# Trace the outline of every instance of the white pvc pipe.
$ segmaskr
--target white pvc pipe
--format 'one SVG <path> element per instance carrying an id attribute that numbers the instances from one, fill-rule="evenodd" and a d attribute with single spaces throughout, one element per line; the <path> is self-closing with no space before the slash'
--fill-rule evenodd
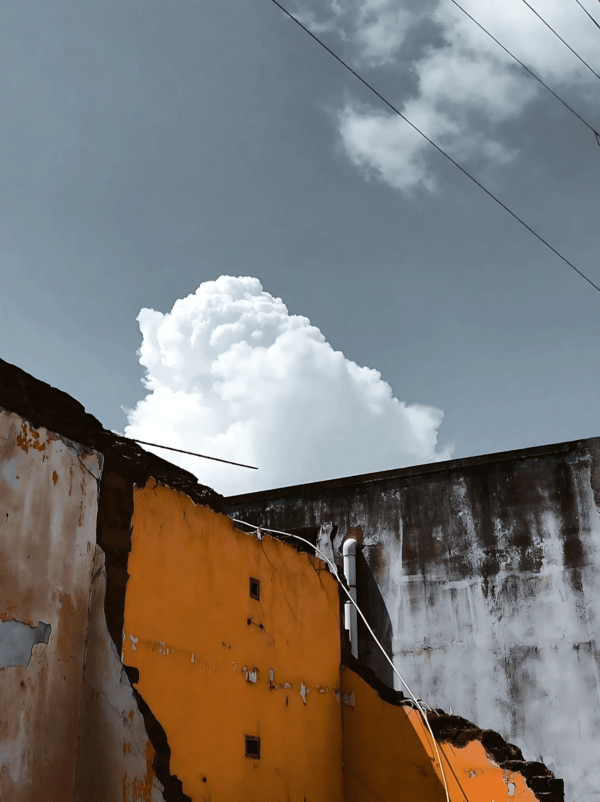
<path id="1" fill-rule="evenodd" d="M 357 542 L 355 539 L 347 539 L 343 545 L 343 568 L 350 594 L 355 601 L 357 601 L 356 584 L 356 564 Z M 356 608 L 351 601 L 346 601 L 344 608 L 345 628 L 349 633 L 351 648 L 351 652 L 354 657 L 358 659 L 358 641 L 357 612 Z"/>

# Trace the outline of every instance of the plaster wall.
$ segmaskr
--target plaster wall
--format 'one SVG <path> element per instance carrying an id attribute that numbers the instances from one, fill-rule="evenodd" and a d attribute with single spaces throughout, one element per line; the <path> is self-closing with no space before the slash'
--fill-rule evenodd
<path id="1" fill-rule="evenodd" d="M 139 710 L 128 678 L 107 628 L 104 607 L 106 583 L 105 554 L 97 545 L 95 558 L 81 705 L 81 715 L 74 796 L 74 802 L 164 802 L 163 789 L 153 770 L 154 750 L 148 738 L 143 717 Z"/>
<path id="2" fill-rule="evenodd" d="M 452 709 L 518 745 L 528 757 L 540 760 L 565 780 L 567 797 L 587 802 L 600 799 L 600 609 L 599 439 L 548 447 L 260 493 L 226 500 L 227 514 L 279 530 L 302 528 L 339 559 L 344 537 L 353 536 L 360 542 L 358 599 L 397 667 L 415 691 L 436 708 Z M 360 631 L 359 656 L 389 685 L 393 680 L 364 631 Z"/>
<path id="3" fill-rule="evenodd" d="M 85 449 L 42 428 L 34 429 L 17 414 L 0 410 L 0 711 L 0 798 L 16 802 L 43 800 L 57 802 L 72 799 L 74 789 L 85 643 L 87 636 L 90 591 L 95 551 L 95 531 L 101 460 L 99 453 Z"/>
<path id="4" fill-rule="evenodd" d="M 196 506 L 187 495 L 152 483 L 135 492 L 131 551 L 126 599 L 123 662 L 140 673 L 136 688 L 164 729 L 171 748 L 170 771 L 181 781 L 183 794 L 197 802 L 240 799 L 257 802 L 269 799 L 320 802 L 342 802 L 342 725 L 340 707 L 340 655 L 338 585 L 323 563 L 267 535 L 260 539 L 235 529 L 230 519 L 203 506 Z M 247 755 L 245 737 L 260 738 L 260 759 Z M 250 578 L 260 582 L 258 600 L 250 594 Z"/>
<path id="5" fill-rule="evenodd" d="M 481 742 L 475 739 L 459 748 L 447 742 L 438 742 L 436 753 L 431 735 L 420 713 L 408 707 L 394 705 L 382 700 L 372 688 L 347 667 L 342 673 L 344 745 L 344 802 L 446 802 L 445 784 L 451 802 L 468 802 L 472 800 L 494 800 L 498 802 L 539 802 L 522 774 L 499 766 L 486 752 Z"/>

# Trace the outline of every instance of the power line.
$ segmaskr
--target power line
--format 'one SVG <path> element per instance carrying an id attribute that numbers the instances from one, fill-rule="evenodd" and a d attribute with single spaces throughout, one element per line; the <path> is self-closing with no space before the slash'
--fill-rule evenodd
<path id="1" fill-rule="evenodd" d="M 579 1 L 580 0 L 575 0 L 578 4 L 584 11 L 594 24 L 600 29 L 600 25 L 595 19 Z"/>
<path id="2" fill-rule="evenodd" d="M 409 125 L 441 154 L 499 205 L 574 271 L 600 293 L 600 287 L 598 286 L 540 235 L 465 169 L 394 106 L 322 41 L 276 0 L 271 0 L 274 4 L 351 73 L 386 105 Z"/>
<path id="3" fill-rule="evenodd" d="M 485 33 L 500 47 L 534 78 L 558 100 L 589 129 L 594 133 L 600 145 L 600 133 L 582 117 L 569 105 L 559 96 L 537 75 L 497 39 L 466 10 L 455 0 L 451 0 L 461 11 Z"/>
<path id="4" fill-rule="evenodd" d="M 525 0 L 523 0 L 524 4 L 552 31 L 555 35 L 596 77 L 600 80 L 600 75 L 594 71 L 592 67 L 565 41 L 535 9 Z"/>
<path id="5" fill-rule="evenodd" d="M 217 461 L 235 466 L 258 470 L 255 466 L 251 466 L 214 457 L 187 451 L 176 448 L 140 440 L 133 438 L 127 438 L 137 443 L 172 451 L 201 458 Z"/>

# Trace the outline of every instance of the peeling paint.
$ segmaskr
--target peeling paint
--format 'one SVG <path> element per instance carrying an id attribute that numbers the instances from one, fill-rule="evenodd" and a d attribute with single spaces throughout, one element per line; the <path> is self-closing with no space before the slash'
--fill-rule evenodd
<path id="1" fill-rule="evenodd" d="M 354 691 L 346 693 L 342 693 L 341 698 L 342 703 L 347 706 L 354 707 L 356 702 L 355 695 Z"/>
<path id="2" fill-rule="evenodd" d="M 16 620 L 8 621 L 0 621 L 0 669 L 20 666 L 25 668 L 29 665 L 33 649 L 36 644 L 48 645 L 52 629 L 50 624 L 41 622 L 35 627 Z"/>
<path id="3" fill-rule="evenodd" d="M 19 448 L 23 450 L 27 454 L 30 448 L 32 448 L 38 451 L 44 451 L 46 448 L 46 441 L 54 439 L 48 433 L 44 439 L 40 439 L 40 432 L 37 430 L 31 427 L 27 421 L 23 420 L 22 423 L 21 430 L 16 437 L 16 442 Z"/>
<path id="4" fill-rule="evenodd" d="M 37 429 L 14 412 L 1 410 L 0 415 L 0 516 L 2 531 L 0 542 L 0 620 L 0 710 L 0 796 L 12 802 L 29 802 L 37 798 L 55 802 L 73 799 L 80 721 L 83 670 L 98 511 L 98 483 L 80 463 L 81 448 L 42 427 Z M 54 482 L 53 475 L 68 476 L 72 472 L 76 480 L 70 497 L 68 482 Z M 94 451 L 89 458 L 101 467 L 102 457 Z M 0 394 L 7 389 L 0 381 Z"/>

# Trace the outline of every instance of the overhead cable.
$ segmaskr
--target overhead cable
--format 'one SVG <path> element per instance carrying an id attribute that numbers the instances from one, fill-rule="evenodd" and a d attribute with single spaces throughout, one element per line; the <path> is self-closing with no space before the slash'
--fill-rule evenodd
<path id="1" fill-rule="evenodd" d="M 600 292 L 600 287 L 598 286 L 522 219 L 455 160 L 449 154 L 422 131 L 360 75 L 339 56 L 276 0 L 271 1 L 352 74 L 387 106 L 410 126 L 442 155 L 456 167 L 491 198 L 558 257 L 596 290 Z M 600 136 L 596 134 L 598 140 L 600 145 Z"/>
<path id="2" fill-rule="evenodd" d="M 558 100 L 589 129 L 593 132 L 598 140 L 600 140 L 600 133 L 558 95 L 535 73 L 528 67 L 515 55 L 497 39 L 466 10 L 455 0 L 451 0 L 461 11 L 524 69 Z"/>
<path id="3" fill-rule="evenodd" d="M 447 785 L 446 776 L 437 742 L 425 711 L 425 707 L 432 709 L 416 697 L 398 670 L 371 627 L 361 609 L 340 577 L 337 567 L 334 562 L 327 557 L 322 550 L 303 537 L 290 533 L 256 526 L 247 522 L 232 518 L 233 523 L 238 523 L 252 530 L 260 537 L 263 532 L 284 536 L 298 540 L 309 546 L 323 561 L 327 563 L 333 575 L 357 611 L 370 634 L 406 690 L 416 707 L 420 712 L 432 740 L 436 757 L 440 766 L 447 802 L 450 802 L 449 790 Z"/>
<path id="4" fill-rule="evenodd" d="M 600 29 L 600 25 L 595 19 L 579 1 L 580 0 L 575 0 L 578 4 L 584 11 L 594 24 Z"/>
<path id="5" fill-rule="evenodd" d="M 591 72 L 600 80 L 600 75 L 571 47 L 539 13 L 525 0 L 523 0 L 524 3 L 549 29 L 588 69 Z"/>
<path id="6" fill-rule="evenodd" d="M 191 452 L 176 448 L 140 440 L 133 438 L 127 438 L 137 443 L 168 450 L 188 455 L 220 462 L 240 467 L 243 467 L 251 469 L 258 470 L 257 467 L 239 463 L 211 456 L 204 455 L 199 453 Z"/>

